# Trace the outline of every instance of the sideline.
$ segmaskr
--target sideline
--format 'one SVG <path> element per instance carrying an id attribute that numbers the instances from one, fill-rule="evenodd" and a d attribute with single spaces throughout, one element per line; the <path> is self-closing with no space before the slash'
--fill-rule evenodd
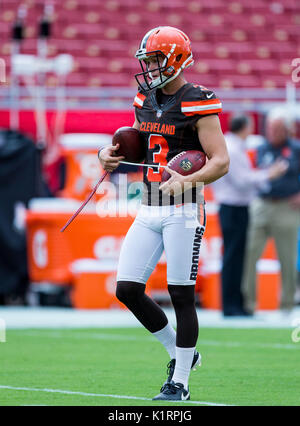
<path id="1" fill-rule="evenodd" d="M 131 396 L 121 395 L 105 394 L 87 393 L 83 392 L 73 391 L 54 389 L 40 389 L 36 388 L 18 387 L 0 385 L 0 389 L 14 390 L 21 391 L 37 392 L 56 393 L 68 395 L 74 395 L 90 397 L 101 397 L 121 399 L 139 400 L 148 401 L 152 401 L 152 399 L 150 398 Z M 173 401 L 173 403 L 180 402 L 178 403 L 191 404 L 201 405 L 214 406 L 232 406 L 232 405 L 216 403 L 209 402 L 203 401 Z M 154 404 L 156 403 L 154 400 Z"/>
<path id="2" fill-rule="evenodd" d="M 80 310 L 67 308 L 13 307 L 0 307 L 0 319 L 5 321 L 6 329 L 49 328 L 100 328 L 123 327 L 141 327 L 140 324 L 130 312 L 124 309 L 98 310 Z M 279 311 L 260 311 L 252 318 L 235 317 L 223 318 L 222 313 L 216 310 L 210 310 L 198 309 L 197 314 L 200 327 L 229 328 L 295 328 L 292 326 L 293 320 L 300 319 L 300 308 L 298 307 L 293 310 L 292 315 L 285 315 Z M 163 308 L 169 321 L 172 325 L 176 325 L 176 318 L 173 309 L 167 308 Z"/>

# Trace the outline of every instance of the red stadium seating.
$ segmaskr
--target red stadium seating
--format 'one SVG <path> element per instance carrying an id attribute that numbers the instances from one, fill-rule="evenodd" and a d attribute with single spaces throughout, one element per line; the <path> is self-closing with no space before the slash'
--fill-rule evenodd
<path id="1" fill-rule="evenodd" d="M 94 85 L 115 86 L 132 84 L 133 74 L 139 71 L 139 65 L 134 58 L 134 54 L 143 35 L 151 28 L 160 25 L 170 25 L 177 26 L 188 33 L 191 39 L 195 62 L 194 70 L 188 74 L 208 85 L 229 83 L 235 87 L 247 87 L 253 87 L 272 83 L 277 87 L 284 87 L 289 77 L 287 65 L 295 57 L 300 56 L 300 0 L 271 1 L 267 0 L 231 0 L 212 0 L 208 2 L 192 0 L 152 0 L 145 2 L 138 0 L 68 0 L 61 2 L 54 0 L 55 11 L 48 51 L 51 56 L 61 53 L 71 53 L 75 58 L 76 66 L 73 74 L 67 78 L 68 85 Z M 11 28 L 17 12 L 20 2 L 15 0 L 2 0 L 0 12 L 0 35 L 1 39 L 0 52 L 1 57 L 7 57 L 10 53 Z M 21 52 L 32 54 L 36 52 L 37 23 L 41 17 L 44 1 L 40 0 L 29 1 L 26 22 L 26 38 L 22 44 Z"/>

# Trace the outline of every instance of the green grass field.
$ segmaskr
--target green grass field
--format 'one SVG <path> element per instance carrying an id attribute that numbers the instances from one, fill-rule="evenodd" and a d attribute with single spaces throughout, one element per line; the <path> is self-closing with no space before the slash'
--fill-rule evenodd
<path id="1" fill-rule="evenodd" d="M 290 329 L 225 329 L 201 328 L 197 347 L 201 352 L 203 361 L 202 367 L 195 372 L 191 371 L 190 382 L 191 402 L 173 403 L 154 402 L 150 399 L 157 394 L 166 376 L 166 366 L 168 356 L 164 349 L 151 335 L 141 328 L 111 328 L 107 329 L 45 329 L 7 330 L 6 343 L 0 343 L 0 405 L 92 405 L 115 406 L 204 405 L 214 404 L 243 405 L 300 405 L 300 343 L 292 343 Z M 140 398 L 136 399 L 122 398 L 122 396 Z"/>

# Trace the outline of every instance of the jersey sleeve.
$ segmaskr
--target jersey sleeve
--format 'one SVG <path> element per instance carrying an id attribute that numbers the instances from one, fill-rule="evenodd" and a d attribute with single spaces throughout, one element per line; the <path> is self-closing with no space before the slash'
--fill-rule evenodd
<path id="1" fill-rule="evenodd" d="M 144 103 L 147 97 L 146 93 L 145 93 L 140 89 L 137 93 L 133 101 L 133 106 L 135 109 L 135 116 L 138 122 L 140 122 L 140 114 L 142 111 Z"/>
<path id="2" fill-rule="evenodd" d="M 134 99 L 133 104 L 133 106 L 139 109 L 142 109 L 144 102 L 146 98 L 146 97 L 142 92 L 138 92 Z"/>
<path id="3" fill-rule="evenodd" d="M 189 117 L 200 118 L 204 116 L 215 114 L 219 114 L 222 110 L 222 104 L 220 100 L 216 96 L 214 92 L 202 86 L 193 85 L 191 89 L 185 94 L 184 98 L 181 103 L 181 111 L 185 116 Z"/>

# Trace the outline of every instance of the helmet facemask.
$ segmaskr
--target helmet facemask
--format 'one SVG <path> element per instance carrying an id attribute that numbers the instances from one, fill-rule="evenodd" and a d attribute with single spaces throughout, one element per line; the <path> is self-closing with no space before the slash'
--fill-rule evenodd
<path id="1" fill-rule="evenodd" d="M 156 88 L 162 88 L 169 82 L 179 74 L 177 72 L 175 76 L 175 71 L 174 67 L 168 65 L 168 58 L 162 51 L 142 52 L 143 48 L 136 52 L 136 56 L 141 64 L 142 72 L 135 75 L 135 78 L 139 86 L 144 90 L 148 91 L 152 90 Z M 155 58 L 157 66 L 149 71 L 149 58 Z M 152 77 L 152 74 L 158 72 L 159 72 L 159 76 L 155 78 Z"/>

